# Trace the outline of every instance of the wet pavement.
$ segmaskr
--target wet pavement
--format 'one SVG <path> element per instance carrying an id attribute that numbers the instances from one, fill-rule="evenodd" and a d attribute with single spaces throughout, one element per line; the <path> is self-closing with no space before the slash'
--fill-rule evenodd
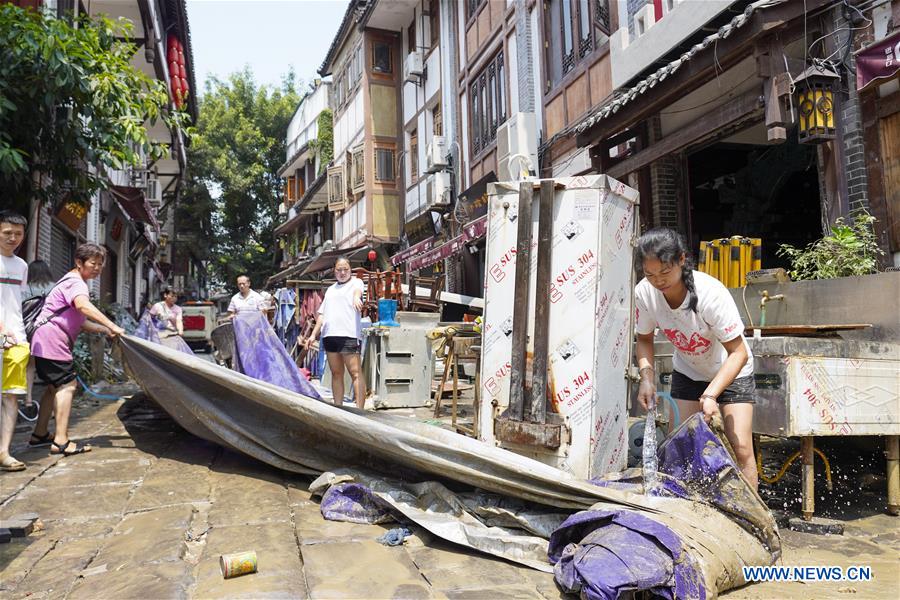
<path id="1" fill-rule="evenodd" d="M 309 477 L 292 475 L 194 437 L 179 427 L 141 394 L 119 402 L 79 400 L 72 429 L 73 439 L 92 439 L 93 452 L 69 458 L 49 457 L 46 448 L 14 451 L 29 466 L 25 472 L 0 474 L 0 520 L 27 512 L 39 513 L 44 530 L 0 547 L 0 596 L 8 598 L 357 598 L 560 598 L 551 575 L 462 551 L 423 532 L 411 536 L 401 547 L 386 547 L 375 541 L 393 525 L 364 525 L 326 521 L 308 492 Z M 256 550 L 260 572 L 224 581 L 219 569 L 220 554 Z M 27 443 L 27 432 L 17 433 L 13 450 Z"/>
<path id="2" fill-rule="evenodd" d="M 286 473 L 194 437 L 184 431 L 139 392 L 133 397 L 115 401 L 79 398 L 73 416 L 72 438 L 92 440 L 94 452 L 69 458 L 49 457 L 46 449 L 22 449 L 28 437 L 24 426 L 13 442 L 14 454 L 29 465 L 25 472 L 0 474 L 0 519 L 31 511 L 39 514 L 44 529 L 0 547 L 0 597 L 11 598 L 561 598 L 552 576 L 467 551 L 418 532 L 399 547 L 384 547 L 375 540 L 393 525 L 363 525 L 325 521 L 307 489 L 311 478 Z M 867 504 L 858 505 L 847 522 L 845 536 L 821 536 L 783 530 L 784 565 L 871 565 L 876 580 L 866 583 L 770 583 L 753 585 L 724 595 L 728 598 L 892 598 L 900 585 L 900 521 Z M 260 572 L 225 581 L 218 568 L 220 554 L 256 550 Z M 838 500 L 822 507 L 837 510 Z M 790 497 L 792 480 L 783 486 Z"/>

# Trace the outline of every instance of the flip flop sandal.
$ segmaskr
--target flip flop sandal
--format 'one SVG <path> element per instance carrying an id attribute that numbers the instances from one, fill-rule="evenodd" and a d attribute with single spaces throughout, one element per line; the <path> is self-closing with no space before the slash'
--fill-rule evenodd
<path id="1" fill-rule="evenodd" d="M 54 435 L 52 432 L 49 432 L 44 435 L 40 436 L 34 433 L 31 434 L 31 438 L 28 443 L 28 446 L 32 448 L 47 446 L 51 445 Z"/>
<path id="2" fill-rule="evenodd" d="M 8 472 L 13 472 L 22 471 L 26 469 L 26 465 L 20 461 L 8 455 L 0 461 L 0 470 Z"/>
<path id="3" fill-rule="evenodd" d="M 92 448 L 86 446 L 85 444 L 68 440 L 62 444 L 58 444 L 54 442 L 51 442 L 51 446 L 50 455 L 62 455 L 67 457 L 92 451 Z M 75 443 L 75 450 L 67 450 L 70 443 Z"/>

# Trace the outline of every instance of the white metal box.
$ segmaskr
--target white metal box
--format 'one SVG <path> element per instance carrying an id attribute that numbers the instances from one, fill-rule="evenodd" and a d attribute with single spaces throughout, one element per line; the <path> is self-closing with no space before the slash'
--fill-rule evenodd
<path id="1" fill-rule="evenodd" d="M 439 172 L 429 176 L 426 185 L 426 200 L 429 207 L 437 206 L 438 207 L 449 206 L 451 191 L 451 174 L 448 172 Z"/>
<path id="2" fill-rule="evenodd" d="M 498 127 L 497 134 L 497 157 L 498 179 L 502 181 L 512 181 L 524 179 L 521 175 L 523 170 L 537 171 L 538 163 L 538 134 L 537 119 L 535 113 L 528 113 L 520 112 L 513 115 Z"/>
<path id="3" fill-rule="evenodd" d="M 406 58 L 404 72 L 404 82 L 418 82 L 424 73 L 424 64 L 422 52 L 417 50 L 409 53 Z"/>
<path id="4" fill-rule="evenodd" d="M 754 412 L 754 432 L 777 436 L 900 435 L 900 346 L 896 343 L 789 337 L 774 337 L 748 340 L 754 355 L 757 403 Z"/>
<path id="5" fill-rule="evenodd" d="M 562 420 L 567 439 L 557 450 L 502 444 L 512 450 L 566 470 L 584 479 L 625 468 L 627 439 L 626 406 L 627 385 L 626 374 L 630 359 L 633 324 L 633 264 L 632 240 L 636 231 L 637 191 L 601 174 L 555 180 L 557 187 L 553 200 L 551 283 L 549 290 L 549 334 L 548 387 L 551 398 L 548 413 L 555 413 Z M 509 404 L 513 306 L 529 297 L 529 338 L 526 349 L 529 360 L 533 355 L 533 332 L 536 280 L 538 209 L 532 208 L 533 245 L 529 290 L 517 290 L 514 285 L 518 228 L 518 183 L 499 183 L 490 185 L 486 249 L 485 306 L 482 348 L 482 383 L 478 438 L 497 445 L 493 422 Z"/>
<path id="6" fill-rule="evenodd" d="M 448 153 L 446 139 L 444 136 L 440 136 L 434 135 L 426 148 L 426 171 L 429 173 L 434 173 L 448 167 L 447 158 Z"/>

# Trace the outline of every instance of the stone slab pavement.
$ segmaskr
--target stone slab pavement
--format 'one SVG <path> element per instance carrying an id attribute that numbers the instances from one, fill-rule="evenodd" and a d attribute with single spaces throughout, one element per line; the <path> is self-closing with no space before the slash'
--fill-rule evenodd
<path id="1" fill-rule="evenodd" d="M 72 438 L 92 440 L 93 452 L 68 458 L 49 457 L 47 449 L 25 449 L 27 431 L 18 432 L 13 442 L 14 454 L 29 466 L 25 472 L 0 474 L 0 520 L 27 512 L 38 512 L 44 529 L 0 547 L 0 597 L 38 599 L 163 598 L 561 598 L 551 575 L 485 557 L 473 555 L 423 533 L 411 536 L 401 547 L 384 547 L 375 540 L 391 527 L 325 521 L 307 489 L 311 478 L 286 473 L 204 441 L 184 431 L 140 394 L 131 399 L 114 402 L 79 401 L 74 412 Z M 219 566 L 220 554 L 256 550 L 259 573 L 223 580 Z"/>
<path id="2" fill-rule="evenodd" d="M 22 426 L 13 443 L 14 454 L 29 465 L 25 472 L 0 474 L 0 520 L 28 512 L 38 512 L 43 528 L 27 537 L 0 546 L 0 598 L 54 599 L 59 598 L 486 598 L 562 598 L 550 575 L 477 554 L 418 532 L 401 547 L 385 547 L 374 541 L 390 527 L 325 521 L 308 491 L 309 478 L 290 474 L 196 438 L 182 430 L 150 401 L 139 395 L 114 402 L 79 398 L 74 409 L 72 438 L 92 440 L 94 451 L 67 459 L 48 455 L 47 449 L 24 449 L 28 429 Z M 785 564 L 871 564 L 876 575 L 876 582 L 849 584 L 758 584 L 729 592 L 727 598 L 893 598 L 900 585 L 900 535 L 897 520 L 883 514 L 851 522 L 845 535 L 825 537 L 783 530 Z M 220 554 L 256 550 L 259 572 L 224 581 L 218 568 Z"/>

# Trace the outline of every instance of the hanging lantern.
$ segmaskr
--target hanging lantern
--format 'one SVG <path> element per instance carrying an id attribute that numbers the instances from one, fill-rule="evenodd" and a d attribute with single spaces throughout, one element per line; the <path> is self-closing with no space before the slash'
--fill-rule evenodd
<path id="1" fill-rule="evenodd" d="M 178 78 L 173 78 L 171 81 L 171 87 L 172 97 L 176 107 L 180 108 L 183 102 L 182 96 L 183 90 L 181 84 L 181 80 Z"/>
<path id="2" fill-rule="evenodd" d="M 834 95 L 841 77 L 829 69 L 812 65 L 794 81 L 797 95 L 798 119 L 798 142 L 803 143 L 819 143 L 835 139 L 836 133 L 835 99 Z"/>

